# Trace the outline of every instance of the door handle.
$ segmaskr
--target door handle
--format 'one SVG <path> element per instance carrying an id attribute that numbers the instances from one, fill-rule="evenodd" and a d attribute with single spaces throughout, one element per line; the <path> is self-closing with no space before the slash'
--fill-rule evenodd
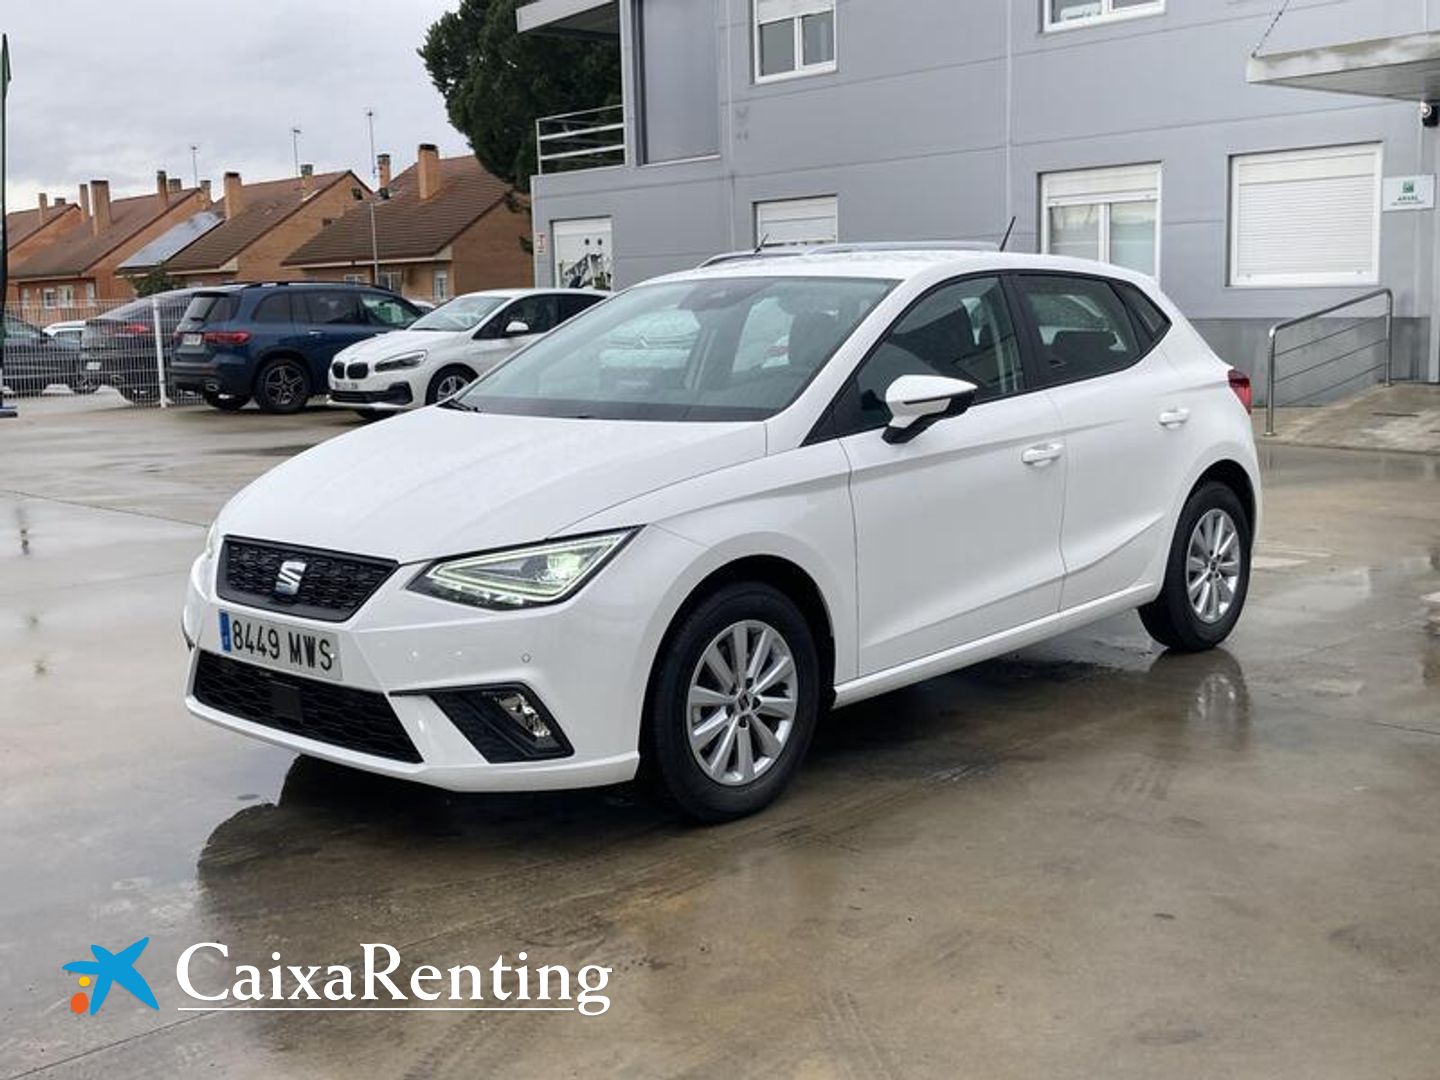
<path id="1" fill-rule="evenodd" d="M 1177 428 L 1184 425 L 1190 419 L 1190 409 L 1182 407 L 1165 411 L 1161 413 L 1158 419 L 1161 426 L 1168 428 Z"/>
<path id="2" fill-rule="evenodd" d="M 1063 445 L 1059 443 L 1052 443 L 1029 447 L 1022 452 L 1022 462 L 1031 466 L 1039 466 L 1047 464 L 1060 458 L 1063 452 Z"/>
<path id="3" fill-rule="evenodd" d="M 319 337 L 323 336 L 324 331 L 315 330 L 307 331 L 307 336 L 314 337 Z"/>

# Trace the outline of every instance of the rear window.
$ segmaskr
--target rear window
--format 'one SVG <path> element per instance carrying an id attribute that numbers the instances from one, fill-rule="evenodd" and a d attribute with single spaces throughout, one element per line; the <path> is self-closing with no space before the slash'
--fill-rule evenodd
<path id="1" fill-rule="evenodd" d="M 1142 290 L 1130 283 L 1118 281 L 1114 283 L 1127 305 L 1143 327 L 1151 342 L 1155 342 L 1161 339 L 1170 326 L 1170 320 Z"/>
<path id="2" fill-rule="evenodd" d="M 239 305 L 239 297 L 233 293 L 225 294 L 198 294 L 192 298 L 184 313 L 184 321 L 205 325 L 209 325 L 229 321 L 235 318 Z"/>

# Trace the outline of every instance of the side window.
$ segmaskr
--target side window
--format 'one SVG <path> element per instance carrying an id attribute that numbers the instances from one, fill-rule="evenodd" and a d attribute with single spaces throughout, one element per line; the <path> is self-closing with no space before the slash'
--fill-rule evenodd
<path id="1" fill-rule="evenodd" d="M 333 291 L 311 290 L 304 293 L 304 304 L 310 324 L 329 325 L 345 325 L 364 324 L 366 320 L 359 303 L 358 294 L 352 291 Z"/>
<path id="2" fill-rule="evenodd" d="M 884 395 L 895 379 L 908 374 L 936 375 L 966 380 L 978 386 L 977 402 L 984 402 L 1026 390 L 1021 351 L 999 278 L 988 277 L 961 280 L 938 288 L 917 302 L 889 331 L 857 371 L 838 420 L 841 435 L 882 427 L 891 419 Z"/>
<path id="3" fill-rule="evenodd" d="M 559 305 L 559 318 L 562 322 L 597 304 L 603 297 L 584 294 L 566 294 L 557 297 Z"/>
<path id="4" fill-rule="evenodd" d="M 253 318 L 256 323 L 292 323 L 291 302 L 291 295 L 286 292 L 277 292 L 263 298 L 256 307 Z"/>
<path id="5" fill-rule="evenodd" d="M 1138 360 L 1141 354 L 1129 316 L 1114 289 L 1105 280 L 1094 278 L 1021 274 L 1015 279 L 1039 334 L 1040 363 L 1049 383 L 1062 383 L 1095 377 L 1124 369 Z"/>
<path id="6" fill-rule="evenodd" d="M 419 316 L 416 312 L 396 297 L 380 294 L 365 293 L 360 300 L 369 324 L 390 328 L 405 328 Z"/>
<path id="7" fill-rule="evenodd" d="M 558 298 L 550 294 L 537 294 L 520 298 L 499 314 L 499 329 L 502 334 L 507 326 L 516 321 L 524 323 L 528 328 L 528 334 L 543 334 L 554 328 L 559 323 L 558 310 Z"/>
<path id="8" fill-rule="evenodd" d="M 1148 336 L 1152 344 L 1163 338 L 1171 324 L 1169 319 L 1144 291 L 1130 283 L 1116 281 L 1115 285 L 1125 302 Z"/>

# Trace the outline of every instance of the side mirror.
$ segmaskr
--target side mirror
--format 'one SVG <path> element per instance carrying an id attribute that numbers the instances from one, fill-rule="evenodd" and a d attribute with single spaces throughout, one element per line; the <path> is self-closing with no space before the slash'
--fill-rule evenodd
<path id="1" fill-rule="evenodd" d="M 962 415 L 973 403 L 979 387 L 967 381 L 938 376 L 906 375 L 898 378 L 887 388 L 885 399 L 892 418 L 883 435 L 884 441 L 895 444 L 908 442 L 938 420 Z"/>
<path id="2" fill-rule="evenodd" d="M 518 336 L 525 335 L 530 333 L 530 327 L 526 322 L 518 320 L 514 320 L 507 324 L 505 331 L 506 336 Z"/>

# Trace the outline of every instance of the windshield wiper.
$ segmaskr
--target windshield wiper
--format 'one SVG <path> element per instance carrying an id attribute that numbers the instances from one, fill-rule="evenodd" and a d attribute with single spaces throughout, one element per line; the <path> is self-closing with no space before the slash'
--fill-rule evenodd
<path id="1" fill-rule="evenodd" d="M 473 413 L 481 413 L 484 411 L 476 406 L 468 404 L 457 398 L 452 398 L 440 403 L 438 407 Z"/>

